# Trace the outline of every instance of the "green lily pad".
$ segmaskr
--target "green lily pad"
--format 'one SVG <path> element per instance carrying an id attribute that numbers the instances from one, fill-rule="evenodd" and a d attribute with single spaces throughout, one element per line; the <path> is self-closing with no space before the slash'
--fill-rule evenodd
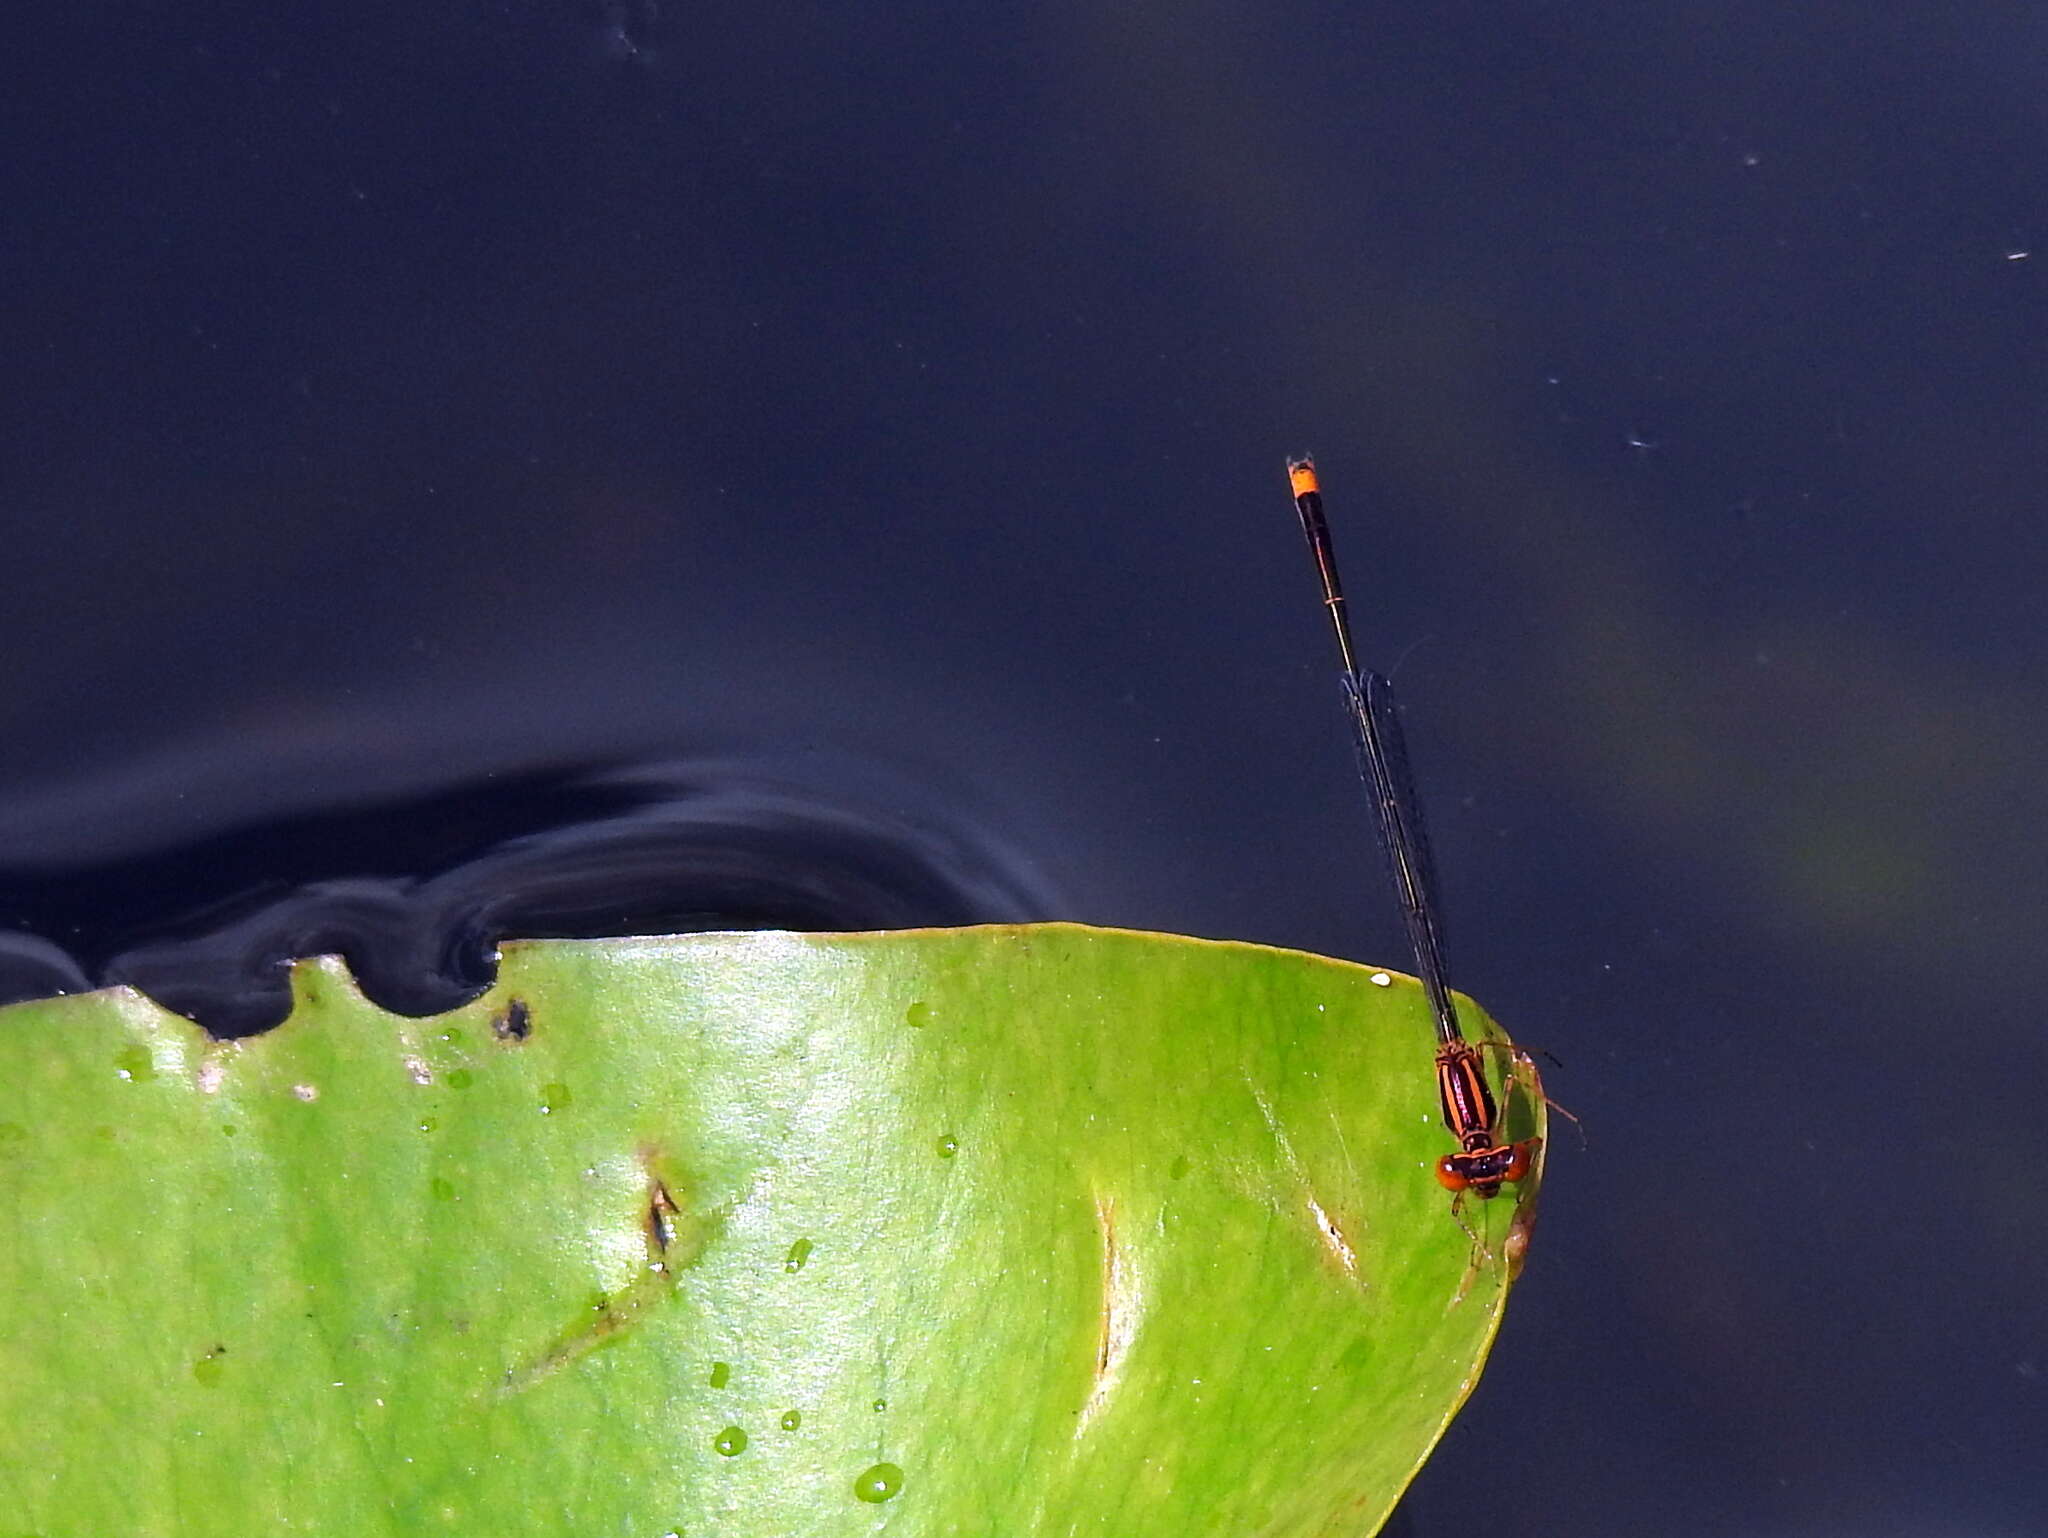
<path id="1" fill-rule="evenodd" d="M 293 1017 L 265 1036 L 223 1043 L 127 989 L 0 1009 L 0 1296 L 0 1533 L 198 1538 L 247 1533 L 732 1538 L 1297 1535 L 1373 1532 L 1477 1379 L 1525 1233 L 1513 1195 L 1454 1214 L 1430 1167 L 1450 1147 L 1436 1115 L 1429 1014 L 1412 979 L 1294 952 L 1064 925 L 829 936 L 772 933 L 508 944 L 492 991 L 440 1018 L 394 1017 L 364 1000 L 337 959 L 298 963 Z M 1541 1101 L 1512 1094 L 1518 1136 L 1541 1130 Z"/>

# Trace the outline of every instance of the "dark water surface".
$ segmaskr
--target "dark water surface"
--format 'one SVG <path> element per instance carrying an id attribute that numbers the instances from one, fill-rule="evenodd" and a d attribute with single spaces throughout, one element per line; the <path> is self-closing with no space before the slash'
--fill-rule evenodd
<path id="1" fill-rule="evenodd" d="M 0 911 L 39 914 L 44 934 L 0 936 L 0 1000 L 116 983 L 132 984 L 222 1035 L 243 1035 L 281 1022 L 290 1005 L 285 966 L 295 956 L 343 953 L 368 995 L 386 1008 L 417 1015 L 453 1009 L 491 984 L 497 942 L 505 938 L 676 933 L 709 929 L 887 929 L 1037 918 L 1056 908 L 1033 884 L 1025 861 L 943 803 L 931 786 L 893 782 L 871 766 L 810 762 L 775 767 L 732 761 L 591 769 L 484 779 L 409 798 L 285 819 L 114 862 L 18 874 L 0 885 Z"/>
<path id="2" fill-rule="evenodd" d="M 270 7 L 196 4 L 15 9 L 0 24 L 0 994 L 134 981 L 230 1032 L 276 1018 L 284 955 L 344 949 L 383 1003 L 438 1008 L 482 984 L 497 938 L 758 923 L 841 928 L 1047 916 L 1251 939 L 1406 965 L 1365 818 L 1282 458 L 1316 450 L 1365 655 L 1397 678 L 1444 878 L 1455 976 L 1516 1032 L 1564 1060 L 1551 1085 L 1588 1131 L 1552 1161 L 1543 1228 L 1493 1366 L 1407 1505 L 1413 1533 L 2014 1538 L 2048 1531 L 2048 1311 L 2039 1282 L 2048 1180 L 2033 1152 L 2048 1050 L 2035 1002 L 2048 994 L 2048 629 L 2040 622 L 2048 476 L 2048 16 L 2019 6 L 1361 4 L 696 6 L 641 0 Z"/>

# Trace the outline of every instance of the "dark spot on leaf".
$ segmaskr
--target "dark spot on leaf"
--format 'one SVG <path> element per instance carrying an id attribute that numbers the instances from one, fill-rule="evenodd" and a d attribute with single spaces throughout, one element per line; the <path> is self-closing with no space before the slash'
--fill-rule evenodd
<path id="1" fill-rule="evenodd" d="M 658 1177 L 651 1178 L 645 1217 L 645 1228 L 649 1244 L 650 1259 L 659 1259 L 670 1249 L 675 1239 L 675 1221 L 679 1210 L 666 1186 Z"/>
<path id="2" fill-rule="evenodd" d="M 523 1042 L 531 1034 L 532 1024 L 530 1008 L 523 999 L 515 997 L 510 1000 L 505 1009 L 492 1020 L 492 1032 L 501 1041 Z"/>

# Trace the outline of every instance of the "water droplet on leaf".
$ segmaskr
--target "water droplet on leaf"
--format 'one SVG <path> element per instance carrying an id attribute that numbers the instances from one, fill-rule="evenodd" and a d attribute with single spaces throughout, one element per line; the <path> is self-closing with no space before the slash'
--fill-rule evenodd
<path id="1" fill-rule="evenodd" d="M 880 1503 L 892 1498 L 900 1491 L 904 1476 L 899 1466 L 885 1462 L 875 1464 L 856 1477 L 853 1488 L 855 1496 L 863 1502 Z"/>

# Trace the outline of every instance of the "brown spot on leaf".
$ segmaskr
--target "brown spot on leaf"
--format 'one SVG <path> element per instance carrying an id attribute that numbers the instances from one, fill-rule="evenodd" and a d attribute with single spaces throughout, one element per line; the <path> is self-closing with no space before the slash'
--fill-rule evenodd
<path id="1" fill-rule="evenodd" d="M 681 1189 L 687 1202 L 691 1193 L 682 1173 L 658 1146 L 642 1145 L 636 1155 L 647 1180 L 637 1204 L 637 1219 L 643 1235 L 645 1263 L 619 1286 L 594 1300 L 589 1315 L 577 1319 L 553 1342 L 507 1370 L 498 1390 L 503 1396 L 521 1393 L 589 1354 L 629 1336 L 639 1322 L 673 1295 L 680 1272 L 696 1264 L 729 1218 L 734 1203 L 686 1211 L 673 1193 Z"/>
<path id="2" fill-rule="evenodd" d="M 644 1226 L 648 1241 L 648 1252 L 651 1262 L 663 1259 L 676 1240 L 676 1221 L 679 1209 L 667 1187 L 658 1176 L 650 1175 L 648 1198 L 645 1211 Z"/>

